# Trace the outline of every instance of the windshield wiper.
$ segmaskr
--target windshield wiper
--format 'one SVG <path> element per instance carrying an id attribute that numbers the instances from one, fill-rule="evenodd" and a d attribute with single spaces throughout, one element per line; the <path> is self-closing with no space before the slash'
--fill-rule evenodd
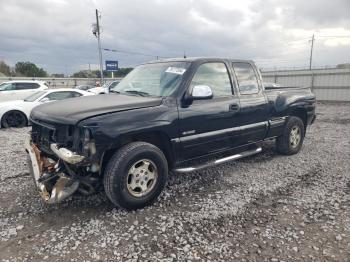
<path id="1" fill-rule="evenodd" d="M 144 97 L 146 96 L 150 96 L 150 94 L 146 92 L 134 90 L 124 90 L 125 93 L 129 93 L 139 95 Z"/>
<path id="2" fill-rule="evenodd" d="M 121 94 L 120 93 L 120 92 L 115 90 L 111 90 L 108 92 L 113 93 Z"/>

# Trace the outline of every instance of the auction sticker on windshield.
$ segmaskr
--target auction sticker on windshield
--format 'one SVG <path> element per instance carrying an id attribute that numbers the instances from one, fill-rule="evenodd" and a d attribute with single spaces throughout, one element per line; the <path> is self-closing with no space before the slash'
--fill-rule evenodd
<path id="1" fill-rule="evenodd" d="M 168 67 L 165 72 L 168 73 L 178 74 L 180 75 L 185 74 L 183 73 L 187 70 L 186 69 L 177 67 Z"/>

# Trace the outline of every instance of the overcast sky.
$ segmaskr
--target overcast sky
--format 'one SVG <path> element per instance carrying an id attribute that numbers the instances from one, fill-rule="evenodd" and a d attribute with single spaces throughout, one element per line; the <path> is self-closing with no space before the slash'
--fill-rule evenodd
<path id="1" fill-rule="evenodd" d="M 350 61 L 350 0 L 204 0 L 31 0 L 0 0 L 0 60 L 4 60 L 12 66 L 18 61 L 30 61 L 39 65 L 51 73 L 70 73 L 82 69 L 88 69 L 88 63 L 94 70 L 98 63 L 97 42 L 91 31 L 91 26 L 95 19 L 95 7 L 101 11 L 102 47 L 137 52 L 166 57 L 180 57 L 185 51 L 187 56 L 215 56 L 248 59 L 254 59 L 262 67 L 269 68 L 276 67 L 307 66 L 310 52 L 310 39 L 314 32 L 316 36 L 314 58 L 314 66 L 333 65 Z M 118 59 L 121 67 L 131 66 L 154 58 L 145 56 L 117 53 L 103 52 L 103 59 Z M 323 37 L 340 35 L 349 37 Z"/>

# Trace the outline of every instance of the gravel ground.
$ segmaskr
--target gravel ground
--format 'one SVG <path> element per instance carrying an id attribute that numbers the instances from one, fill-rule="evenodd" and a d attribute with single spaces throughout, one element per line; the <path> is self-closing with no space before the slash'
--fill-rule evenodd
<path id="1" fill-rule="evenodd" d="M 49 206 L 42 203 L 34 188 L 32 179 L 29 175 L 23 144 L 24 138 L 29 129 L 0 130 L 0 261 L 107 261 L 181 261 L 188 260 L 211 261 L 350 261 L 350 104 L 318 104 L 318 121 L 309 130 L 302 150 L 299 154 L 287 157 L 278 155 L 274 150 L 273 143 L 266 143 L 262 154 L 232 163 L 189 174 L 173 174 L 160 200 L 150 207 L 134 212 L 126 212 L 113 207 L 103 193 L 89 197 L 76 196 L 60 205 Z"/>

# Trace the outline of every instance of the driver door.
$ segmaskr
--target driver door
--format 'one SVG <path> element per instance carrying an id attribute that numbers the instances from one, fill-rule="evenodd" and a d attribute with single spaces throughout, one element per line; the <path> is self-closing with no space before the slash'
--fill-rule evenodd
<path id="1" fill-rule="evenodd" d="M 182 160 L 187 160 L 202 156 L 209 154 L 215 153 L 229 149 L 233 147 L 232 138 L 232 128 L 236 126 L 237 121 L 234 121 L 235 116 L 239 109 L 239 99 L 233 92 L 232 84 L 227 65 L 222 62 L 207 62 L 198 66 L 197 70 L 192 79 L 189 90 L 192 90 L 194 86 L 199 85 L 209 86 L 213 93 L 212 99 L 199 100 L 195 100 L 189 105 L 179 107 L 179 132 L 182 150 Z"/>

